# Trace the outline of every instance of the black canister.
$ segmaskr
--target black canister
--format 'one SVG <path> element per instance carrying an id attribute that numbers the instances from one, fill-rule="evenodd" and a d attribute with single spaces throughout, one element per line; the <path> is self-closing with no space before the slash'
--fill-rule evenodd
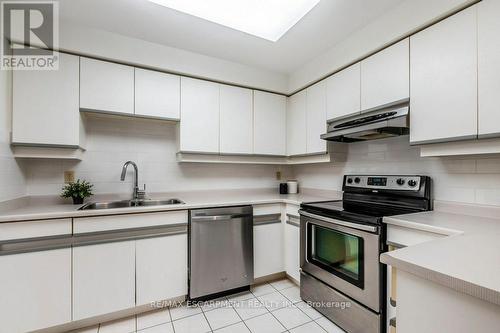
<path id="1" fill-rule="evenodd" d="M 280 183 L 279 186 L 279 193 L 282 194 L 288 194 L 288 187 L 287 183 Z"/>

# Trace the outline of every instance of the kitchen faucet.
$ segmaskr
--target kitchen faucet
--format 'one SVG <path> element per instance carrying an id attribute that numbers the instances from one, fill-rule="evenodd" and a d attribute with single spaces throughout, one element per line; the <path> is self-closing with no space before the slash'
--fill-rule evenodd
<path id="1" fill-rule="evenodd" d="M 133 200 L 137 200 L 146 198 L 145 197 L 146 191 L 146 186 L 144 183 L 144 188 L 143 190 L 139 190 L 138 183 L 138 168 L 136 164 L 132 161 L 127 161 L 123 166 L 121 176 L 121 181 L 124 181 L 125 179 L 127 168 L 130 164 L 131 165 L 133 166 L 135 175 L 134 179 Z"/>

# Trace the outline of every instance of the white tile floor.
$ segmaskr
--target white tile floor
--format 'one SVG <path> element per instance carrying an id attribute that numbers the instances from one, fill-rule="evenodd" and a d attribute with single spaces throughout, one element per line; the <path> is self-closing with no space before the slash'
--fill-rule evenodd
<path id="1" fill-rule="evenodd" d="M 78 332 L 93 333 L 202 333 L 210 332 L 221 333 L 278 333 L 282 332 L 301 333 L 342 333 L 343 331 L 307 304 L 301 301 L 299 288 L 290 280 L 282 280 L 253 287 L 251 291 L 220 299 L 216 303 L 199 307 L 179 307 L 160 310 L 113 322 L 101 324 L 93 328 L 89 328 Z"/>

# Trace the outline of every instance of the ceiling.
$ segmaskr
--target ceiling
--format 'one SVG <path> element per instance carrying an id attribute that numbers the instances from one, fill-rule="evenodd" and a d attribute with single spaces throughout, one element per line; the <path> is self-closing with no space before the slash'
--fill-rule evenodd
<path id="1" fill-rule="evenodd" d="M 388 10 L 396 6 L 405 0 L 323 0 L 277 42 L 272 42 L 241 32 L 143 0 L 60 0 L 61 30 L 67 24 L 76 24 L 107 31 L 160 44 L 278 72 L 288 74 L 344 39 L 352 33 L 371 22 Z"/>

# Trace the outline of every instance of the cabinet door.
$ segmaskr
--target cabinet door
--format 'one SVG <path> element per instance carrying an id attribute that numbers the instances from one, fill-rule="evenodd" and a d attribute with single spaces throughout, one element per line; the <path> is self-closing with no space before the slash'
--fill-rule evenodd
<path id="1" fill-rule="evenodd" d="M 135 114 L 137 115 L 178 120 L 180 117 L 180 77 L 178 76 L 154 71 L 135 68 Z"/>
<path id="2" fill-rule="evenodd" d="M 408 38 L 400 42 L 383 50 L 361 62 L 361 110 L 367 110 L 390 103 L 409 98 L 409 40 Z"/>
<path id="3" fill-rule="evenodd" d="M 361 94 L 360 87 L 360 62 L 353 65 L 333 75 L 327 79 L 327 119 L 329 120 L 342 117 L 360 112 L 361 108 L 360 103 Z"/>
<path id="4" fill-rule="evenodd" d="M 180 134 L 180 151 L 189 152 L 219 153 L 219 84 L 206 81 L 182 77 L 181 80 L 181 111 Z"/>
<path id="5" fill-rule="evenodd" d="M 12 143 L 66 146 L 80 146 L 80 140 L 79 87 L 79 58 L 68 54 L 59 53 L 59 70 L 13 71 L 13 120 Z"/>
<path id="6" fill-rule="evenodd" d="M 176 235 L 154 238 L 139 240 L 136 243 L 136 285 L 137 305 L 142 305 L 147 304 L 153 301 L 159 301 L 187 295 L 187 283 L 188 279 L 187 274 L 187 234 Z"/>
<path id="7" fill-rule="evenodd" d="M 475 138 L 477 134 L 477 32 L 476 5 L 446 19 L 411 37 L 410 58 L 410 118 L 411 122 L 410 135 L 410 142 L 414 144 L 419 143 L 441 142 L 454 140 Z"/>
<path id="8" fill-rule="evenodd" d="M 77 320 L 130 308 L 135 306 L 135 241 L 110 243 L 77 247 L 73 248 L 73 320 Z"/>
<path id="9" fill-rule="evenodd" d="M 297 281 L 300 281 L 300 273 L 299 271 L 300 267 L 299 244 L 300 240 L 299 239 L 300 235 L 298 226 L 287 223 L 285 225 L 285 241 L 284 245 L 285 257 L 285 267 L 286 273 Z"/>
<path id="10" fill-rule="evenodd" d="M 80 108 L 108 112 L 113 112 L 130 114 L 134 114 L 134 68 L 129 66 L 92 59 L 80 57 Z"/>
<path id="11" fill-rule="evenodd" d="M 283 271 L 283 240 L 282 223 L 274 223 L 270 224 L 254 225 L 254 278 L 257 278 L 281 272 Z"/>
<path id="12" fill-rule="evenodd" d="M 498 105 L 498 93 L 500 90 L 500 38 L 498 38 L 500 31 L 500 2 L 495 0 L 484 0 L 478 4 L 478 25 L 479 29 L 478 34 L 478 71 L 478 88 L 478 107 L 478 122 L 479 136 L 483 137 L 500 136 L 500 111 Z"/>
<path id="13" fill-rule="evenodd" d="M 302 155 L 307 153 L 306 142 L 307 139 L 306 130 L 306 90 L 304 90 L 290 97 L 287 104 L 287 155 L 291 156 L 294 155 Z"/>
<path id="14" fill-rule="evenodd" d="M 306 119 L 307 128 L 306 132 L 307 136 L 306 142 L 308 154 L 319 153 L 325 153 L 327 149 L 326 141 L 321 139 L 320 135 L 325 133 L 327 125 L 326 122 L 326 81 L 321 81 L 307 89 L 307 105 L 306 109 L 307 113 L 307 121 Z"/>
<path id="15" fill-rule="evenodd" d="M 253 119 L 252 90 L 225 85 L 220 85 L 220 153 L 247 154 L 253 154 Z"/>
<path id="16" fill-rule="evenodd" d="M 1 332 L 17 333 L 30 331 L 71 322 L 71 248 L 55 250 L 0 256 L 0 293 L 1 297 L 0 306 L 0 312 Z"/>
<path id="17" fill-rule="evenodd" d="M 263 155 L 286 155 L 286 97 L 281 95 L 258 91 L 254 91 L 254 132 L 253 136 L 254 144 L 254 154 Z"/>

